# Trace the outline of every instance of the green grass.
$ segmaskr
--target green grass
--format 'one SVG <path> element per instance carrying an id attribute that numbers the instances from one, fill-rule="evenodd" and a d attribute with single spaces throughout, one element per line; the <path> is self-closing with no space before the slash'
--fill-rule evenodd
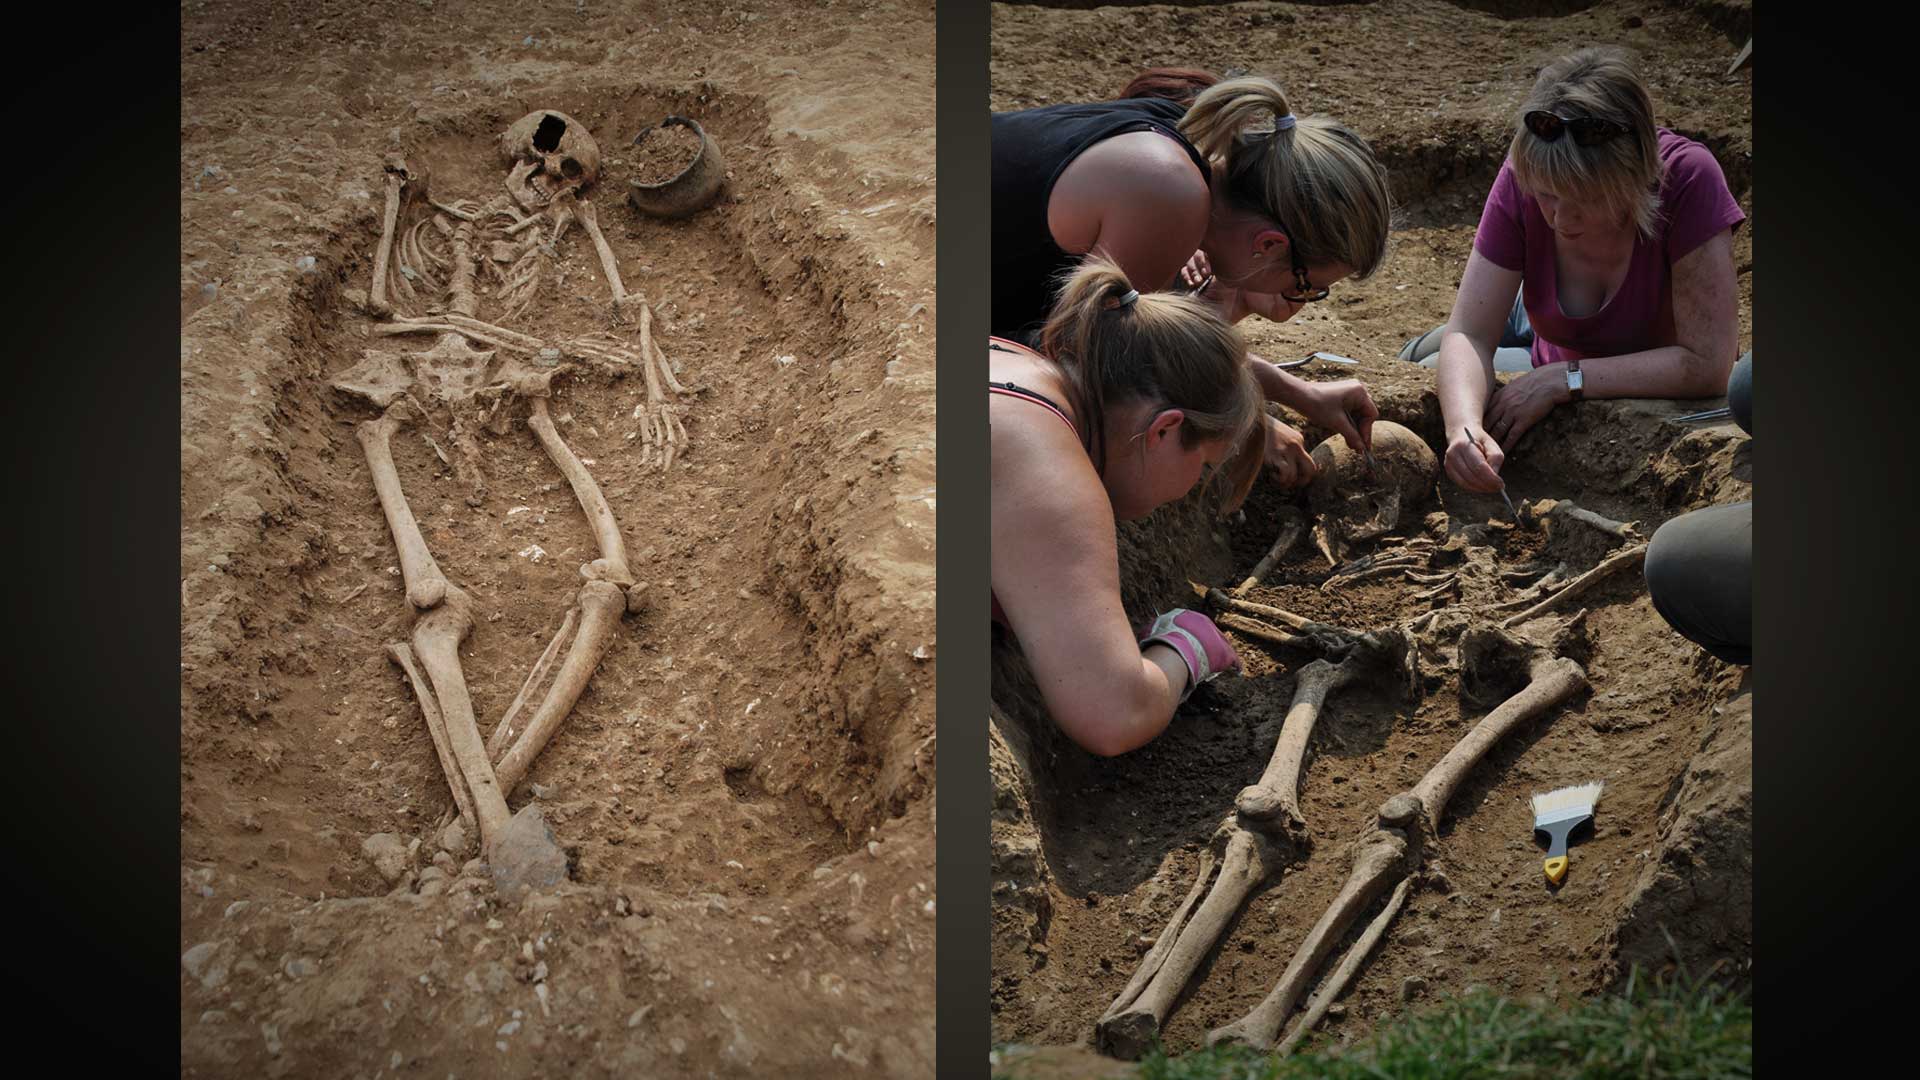
<path id="1" fill-rule="evenodd" d="M 1635 979 L 1623 995 L 1584 1000 L 1565 1010 L 1550 1004 L 1525 1004 L 1481 990 L 1390 1021 L 1364 1040 L 1342 1050 L 1309 1045 L 1283 1061 L 1240 1047 L 1213 1047 L 1174 1059 L 1157 1050 L 1140 1063 L 1139 1080 L 1301 1080 L 1305 1078 L 1421 1080 L 1608 1078 L 1684 1080 L 1752 1076 L 1752 1006 L 1706 980 L 1649 986 Z"/>

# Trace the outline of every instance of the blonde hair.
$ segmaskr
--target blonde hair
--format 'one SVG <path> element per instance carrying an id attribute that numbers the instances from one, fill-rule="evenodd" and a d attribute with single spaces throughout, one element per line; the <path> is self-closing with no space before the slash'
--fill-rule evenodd
<path id="1" fill-rule="evenodd" d="M 1663 172 L 1649 94 L 1633 70 L 1628 53 L 1613 47 L 1588 47 L 1560 59 L 1542 69 L 1531 92 L 1519 109 L 1517 130 L 1508 154 L 1516 182 L 1529 194 L 1549 193 L 1603 206 L 1614 217 L 1631 221 L 1643 236 L 1652 239 L 1659 215 L 1659 186 Z M 1525 114 L 1538 110 L 1572 118 L 1591 117 L 1621 125 L 1626 133 L 1594 146 L 1578 146 L 1568 132 L 1551 142 L 1543 141 L 1526 126 Z"/>
<path id="2" fill-rule="evenodd" d="M 1265 77 L 1245 76 L 1218 82 L 1199 93 L 1180 123 L 1180 129 L 1204 155 L 1225 165 L 1226 196 L 1231 206 L 1265 215 L 1280 224 L 1303 264 L 1339 262 L 1352 268 L 1354 278 L 1368 278 L 1386 258 L 1392 210 L 1386 171 L 1363 138 L 1329 117 L 1297 117 L 1289 128 L 1275 125 L 1293 112 L 1279 84 Z"/>
<path id="3" fill-rule="evenodd" d="M 1114 261 L 1091 255 L 1067 275 L 1039 341 L 1040 352 L 1061 368 L 1073 409 L 1082 419 L 1081 440 L 1098 471 L 1105 467 L 1107 439 L 1105 424 L 1108 406 L 1142 400 L 1157 409 L 1182 410 L 1182 447 L 1221 439 L 1238 450 L 1224 471 L 1229 483 L 1228 511 L 1245 499 L 1264 459 L 1261 395 L 1249 363 L 1244 340 L 1211 304 L 1193 297 L 1166 293 L 1138 294 Z"/>

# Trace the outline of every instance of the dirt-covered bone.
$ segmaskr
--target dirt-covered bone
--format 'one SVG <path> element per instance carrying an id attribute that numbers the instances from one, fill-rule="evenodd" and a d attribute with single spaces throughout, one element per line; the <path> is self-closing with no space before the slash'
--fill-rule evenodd
<path id="1" fill-rule="evenodd" d="M 455 758 L 447 734 L 444 720 L 430 686 L 420 670 L 410 647 L 404 642 L 388 643 L 387 651 L 390 658 L 406 675 L 419 702 L 445 776 L 447 780 L 464 830 L 472 836 L 476 825 L 473 802 Z"/>
<path id="2" fill-rule="evenodd" d="M 1482 719 L 1411 789 L 1389 799 L 1379 808 L 1378 819 L 1354 843 L 1354 867 L 1346 883 L 1298 949 L 1274 989 L 1245 1017 L 1208 1033 L 1207 1043 L 1243 1042 L 1264 1050 L 1273 1048 L 1279 1032 L 1311 980 L 1340 939 L 1383 892 L 1411 874 L 1420 865 L 1444 807 L 1468 772 L 1504 737 L 1561 704 L 1587 685 L 1586 674 L 1578 662 L 1497 630 L 1470 630 L 1463 639 L 1462 654 L 1486 655 L 1497 652 L 1526 660 L 1529 682 Z"/>
<path id="3" fill-rule="evenodd" d="M 1622 522 L 1611 519 L 1576 504 L 1571 500 L 1557 500 L 1548 505 L 1535 504 L 1527 509 L 1530 516 L 1576 522 L 1593 528 L 1617 540 L 1634 541 L 1642 539 L 1637 527 L 1638 522 Z"/>
<path id="4" fill-rule="evenodd" d="M 1235 807 L 1216 832 L 1203 859 L 1198 881 L 1127 985 L 1096 1024 L 1096 1040 L 1108 1053 L 1135 1059 L 1153 1044 L 1176 998 L 1259 886 L 1307 848 L 1306 825 L 1298 809 L 1297 787 L 1310 737 L 1329 695 L 1379 671 L 1393 671 L 1409 662 L 1409 643 L 1402 634 L 1367 635 L 1338 665 L 1319 659 L 1299 671 L 1294 695 L 1273 753 L 1260 779 L 1238 793 Z M 1194 904 L 1217 864 L 1219 872 L 1195 909 Z"/>
<path id="5" fill-rule="evenodd" d="M 1305 531 L 1306 519 L 1295 507 L 1287 506 L 1280 510 L 1281 527 L 1279 534 L 1270 549 L 1243 581 L 1232 590 L 1232 596 L 1243 597 L 1280 563 Z"/>
<path id="6" fill-rule="evenodd" d="M 1339 965 L 1315 992 L 1301 1018 L 1276 1048 L 1276 1056 L 1286 1056 L 1325 1016 L 1333 1003 L 1351 982 L 1354 976 L 1403 905 L 1412 884 L 1412 877 L 1401 880 L 1388 902 L 1350 949 Z"/>
<path id="7" fill-rule="evenodd" d="M 502 134 L 500 147 L 510 169 L 506 191 L 523 207 L 530 211 L 548 206 L 556 197 L 588 188 L 600 177 L 601 151 L 585 125 L 556 110 L 544 109 L 525 114 Z"/>
<path id="8" fill-rule="evenodd" d="M 601 262 L 616 310 L 620 310 L 630 302 L 645 303 L 644 298 L 627 292 L 620 274 L 616 258 L 599 224 L 596 208 L 590 200 L 577 199 L 577 209 L 581 222 L 589 234 Z"/>
<path id="9" fill-rule="evenodd" d="M 1370 469 L 1364 455 L 1351 449 L 1340 436 L 1327 438 L 1310 453 L 1317 469 L 1307 496 L 1316 519 L 1313 533 L 1316 544 L 1336 566 L 1352 545 L 1382 536 L 1400 527 L 1403 520 L 1417 523 L 1433 493 L 1439 465 L 1436 455 L 1418 435 L 1400 424 L 1382 420 L 1372 424 L 1372 451 L 1376 468 Z"/>
<path id="10" fill-rule="evenodd" d="M 496 772 L 503 791 L 510 792 L 522 781 L 538 754 L 552 738 L 585 689 L 629 604 L 621 589 L 609 581 L 588 580 L 579 592 L 578 603 L 582 613 L 577 631 L 551 687 L 519 737 L 501 758 Z"/>
<path id="11" fill-rule="evenodd" d="M 385 193 L 381 238 L 376 253 L 368 307 L 375 315 L 386 315 L 392 310 L 387 295 L 390 259 L 401 203 L 402 189 L 413 177 L 404 159 L 397 155 L 390 155 L 382 162 Z"/>
<path id="12" fill-rule="evenodd" d="M 1644 563 L 1647 547 L 1644 543 L 1617 553 L 1604 560 L 1597 566 L 1569 582 L 1562 588 L 1527 609 L 1507 618 L 1501 623 L 1501 627 L 1513 627 L 1537 617 L 1561 603 L 1582 597 L 1608 579 L 1620 573 L 1637 569 Z"/>

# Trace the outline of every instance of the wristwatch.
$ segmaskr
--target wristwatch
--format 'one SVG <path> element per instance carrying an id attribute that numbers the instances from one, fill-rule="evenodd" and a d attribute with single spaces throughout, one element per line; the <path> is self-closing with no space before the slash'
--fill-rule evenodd
<path id="1" fill-rule="evenodd" d="M 1572 401 L 1580 401 L 1584 399 L 1583 382 L 1583 376 L 1580 369 L 1580 362 L 1577 358 L 1566 362 L 1565 374 L 1567 387 Z"/>

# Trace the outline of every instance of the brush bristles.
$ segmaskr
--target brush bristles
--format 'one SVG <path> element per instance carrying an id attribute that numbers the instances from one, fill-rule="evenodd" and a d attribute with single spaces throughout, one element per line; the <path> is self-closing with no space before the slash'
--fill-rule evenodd
<path id="1" fill-rule="evenodd" d="M 1536 817 L 1572 808 L 1592 806 L 1604 789 L 1604 782 L 1598 781 L 1567 787 L 1543 794 L 1535 794 L 1532 798 L 1532 806 Z"/>

